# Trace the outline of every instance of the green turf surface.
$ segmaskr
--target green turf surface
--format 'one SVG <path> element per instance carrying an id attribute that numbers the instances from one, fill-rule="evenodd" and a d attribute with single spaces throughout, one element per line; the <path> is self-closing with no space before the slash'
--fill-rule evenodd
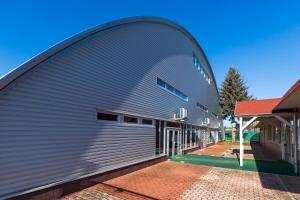
<path id="1" fill-rule="evenodd" d="M 260 160 L 244 159 L 244 165 L 241 169 L 239 165 L 239 160 L 236 158 L 229 158 L 213 156 L 201 155 L 187 154 L 185 155 L 178 155 L 172 158 L 173 161 L 178 162 L 185 161 L 183 162 L 189 163 L 203 165 L 218 167 L 234 169 L 238 169 L 250 171 L 260 172 L 271 173 L 287 175 L 296 175 L 293 171 L 293 166 L 290 164 L 285 162 L 275 161 L 264 161 Z"/>

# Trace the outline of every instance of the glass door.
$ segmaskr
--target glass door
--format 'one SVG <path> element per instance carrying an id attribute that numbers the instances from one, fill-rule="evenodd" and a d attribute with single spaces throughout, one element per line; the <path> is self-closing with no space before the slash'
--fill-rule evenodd
<path id="1" fill-rule="evenodd" d="M 172 157 L 178 154 L 182 154 L 181 141 L 181 131 L 180 129 L 168 128 L 166 130 L 166 143 L 165 141 L 166 154 L 167 156 Z"/>

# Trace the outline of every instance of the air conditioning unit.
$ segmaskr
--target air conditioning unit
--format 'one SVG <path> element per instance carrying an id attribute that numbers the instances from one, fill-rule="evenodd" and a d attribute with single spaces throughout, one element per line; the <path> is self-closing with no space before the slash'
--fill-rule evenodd
<path id="1" fill-rule="evenodd" d="M 177 120 L 183 120 L 187 119 L 187 109 L 185 108 L 179 108 L 177 112 L 174 116 L 174 119 Z"/>
<path id="2" fill-rule="evenodd" d="M 205 124 L 210 124 L 210 118 L 205 118 Z"/>
<path id="3" fill-rule="evenodd" d="M 201 125 L 205 126 L 210 124 L 210 119 L 208 118 L 204 118 L 204 120 L 203 120 Z"/>

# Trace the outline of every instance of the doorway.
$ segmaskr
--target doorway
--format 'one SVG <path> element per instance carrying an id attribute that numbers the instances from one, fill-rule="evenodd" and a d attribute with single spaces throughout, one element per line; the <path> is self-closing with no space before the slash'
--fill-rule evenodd
<path id="1" fill-rule="evenodd" d="M 167 156 L 172 157 L 177 155 L 181 155 L 182 153 L 182 132 L 180 128 L 166 128 L 165 131 L 166 137 L 165 145 L 165 152 Z"/>

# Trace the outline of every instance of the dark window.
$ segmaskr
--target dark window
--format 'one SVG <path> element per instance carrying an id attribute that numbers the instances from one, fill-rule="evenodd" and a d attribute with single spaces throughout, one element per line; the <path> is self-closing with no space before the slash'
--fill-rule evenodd
<path id="1" fill-rule="evenodd" d="M 155 136 L 156 140 L 156 149 L 155 153 L 156 155 L 160 154 L 160 144 L 159 146 L 160 142 L 160 133 L 161 135 L 160 128 L 161 128 L 160 125 L 160 121 L 156 120 L 156 138 Z"/>
<path id="2" fill-rule="evenodd" d="M 160 142 L 159 140 L 160 146 L 160 154 L 164 153 L 163 152 L 164 144 L 164 121 L 160 121 L 161 126 L 160 127 Z"/>
<path id="3" fill-rule="evenodd" d="M 151 119 L 142 119 L 142 124 L 150 125 L 154 124 L 153 123 Z"/>
<path id="4" fill-rule="evenodd" d="M 157 78 L 157 84 L 162 87 L 165 88 L 166 87 L 165 82 L 164 82 L 161 80 Z"/>
<path id="5" fill-rule="evenodd" d="M 182 96 L 181 92 L 175 89 L 174 93 L 175 91 L 175 95 L 182 97 Z"/>
<path id="6" fill-rule="evenodd" d="M 218 118 L 218 115 L 216 113 L 212 112 L 212 115 L 217 118 Z"/>
<path id="7" fill-rule="evenodd" d="M 187 146 L 190 147 L 191 145 L 191 137 L 190 130 L 187 130 Z"/>
<path id="8" fill-rule="evenodd" d="M 156 138 L 155 136 L 156 140 L 156 155 L 162 154 L 163 153 L 164 143 L 164 121 L 162 121 L 156 120 L 155 127 L 156 125 Z"/>
<path id="9" fill-rule="evenodd" d="M 128 116 L 124 116 L 124 122 L 129 123 L 137 123 L 138 121 L 139 120 L 135 117 Z"/>
<path id="10" fill-rule="evenodd" d="M 212 143 L 214 138 L 213 137 L 212 133 L 210 131 L 209 136 L 209 142 Z"/>
<path id="11" fill-rule="evenodd" d="M 159 138 L 160 132 L 160 128 L 159 124 L 160 125 L 158 120 L 156 120 L 155 127 L 155 154 L 158 155 L 160 151 L 159 150 Z"/>
<path id="12" fill-rule="evenodd" d="M 200 103 L 198 101 L 196 105 L 202 109 L 203 110 L 207 112 L 208 112 L 208 108 Z"/>
<path id="13" fill-rule="evenodd" d="M 175 87 L 173 87 L 168 84 L 166 84 L 166 89 L 172 93 L 176 94 L 175 91 L 177 91 L 173 88 Z"/>
<path id="14" fill-rule="evenodd" d="M 180 127 L 180 124 L 175 122 L 167 122 L 166 126 L 169 127 Z"/>
<path id="15" fill-rule="evenodd" d="M 98 111 L 97 115 L 97 119 L 99 120 L 114 121 L 118 121 L 118 115 L 114 114 L 106 113 L 99 113 Z"/>
<path id="16" fill-rule="evenodd" d="M 199 70 L 201 74 L 204 78 L 210 85 L 211 81 L 211 80 L 208 75 L 200 64 L 197 57 L 193 54 L 193 62 L 196 68 Z"/>
<path id="17" fill-rule="evenodd" d="M 196 133 L 194 132 L 192 132 L 192 140 L 193 146 L 196 141 Z"/>

